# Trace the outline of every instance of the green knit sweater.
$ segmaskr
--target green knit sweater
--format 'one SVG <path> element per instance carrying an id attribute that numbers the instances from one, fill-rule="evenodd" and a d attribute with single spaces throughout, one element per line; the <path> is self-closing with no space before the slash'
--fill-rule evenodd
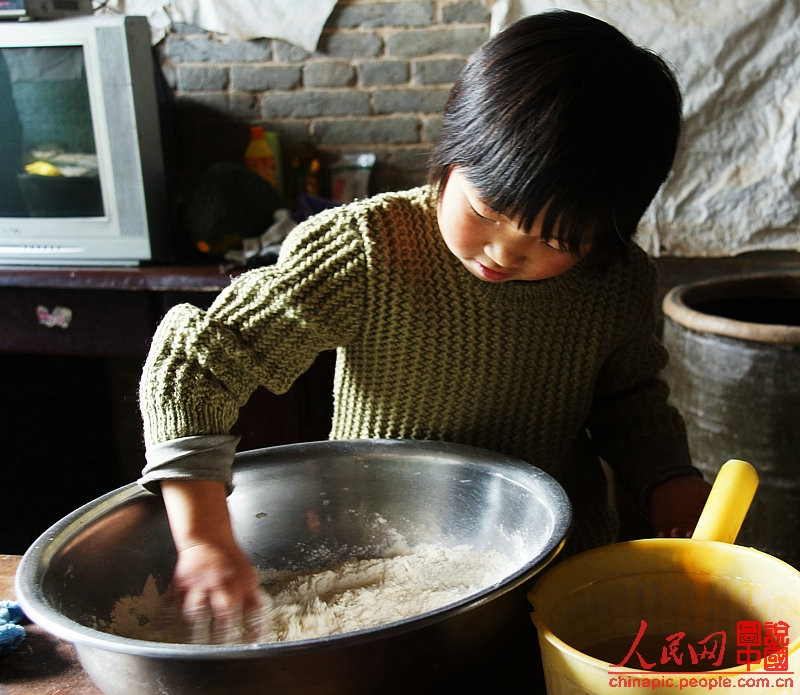
<path id="1" fill-rule="evenodd" d="M 323 349 L 338 349 L 332 438 L 411 438 L 459 442 L 501 451 L 533 463 L 558 478 L 574 501 L 576 530 L 587 546 L 613 540 L 613 518 L 607 512 L 604 479 L 597 458 L 604 457 L 631 491 L 643 500 L 653 483 L 691 471 L 682 419 L 667 403 L 667 388 L 657 377 L 667 355 L 654 336 L 655 270 L 643 251 L 633 245 L 627 260 L 601 272 L 583 261 L 561 276 L 537 282 L 486 283 L 471 275 L 448 250 L 437 227 L 435 197 L 428 186 L 405 192 L 382 195 L 323 213 L 296 227 L 285 242 L 277 265 L 243 273 L 205 312 L 190 305 L 178 305 L 167 314 L 155 335 L 140 387 L 147 446 L 181 437 L 227 434 L 252 391 L 260 384 L 277 393 L 285 392 Z"/>

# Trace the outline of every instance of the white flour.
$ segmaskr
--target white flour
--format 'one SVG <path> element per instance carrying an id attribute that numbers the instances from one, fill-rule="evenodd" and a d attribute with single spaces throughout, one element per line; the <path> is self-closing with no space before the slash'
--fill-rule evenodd
<path id="1" fill-rule="evenodd" d="M 251 632 L 227 629 L 223 635 L 187 640 L 183 627 L 174 622 L 169 625 L 158 619 L 162 612 L 161 599 L 153 578 L 149 577 L 141 595 L 124 597 L 117 601 L 108 624 L 99 622 L 97 628 L 124 637 L 164 642 L 247 643 L 281 642 L 316 638 L 374 627 L 409 618 L 450 604 L 499 581 L 513 569 L 508 559 L 496 552 L 478 552 L 466 546 L 452 548 L 423 544 L 396 556 L 348 561 L 334 568 L 310 574 L 269 570 L 260 571 L 264 592 L 263 607 L 248 625 Z"/>

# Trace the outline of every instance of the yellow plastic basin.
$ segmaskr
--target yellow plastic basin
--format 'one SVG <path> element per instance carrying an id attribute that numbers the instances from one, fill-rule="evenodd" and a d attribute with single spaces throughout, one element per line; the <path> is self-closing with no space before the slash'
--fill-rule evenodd
<path id="1" fill-rule="evenodd" d="M 752 498 L 758 480 L 748 463 L 730 462 L 721 469 L 693 539 L 650 539 L 620 543 L 584 552 L 553 567 L 538 580 L 528 595 L 539 639 L 548 695 L 615 693 L 771 693 L 800 693 L 800 675 L 794 672 L 800 647 L 800 572 L 783 561 L 756 550 L 731 544 Z M 786 636 L 785 662 L 777 652 L 764 661 L 764 637 L 781 639 Z M 705 540 L 710 536 L 726 540 Z"/>

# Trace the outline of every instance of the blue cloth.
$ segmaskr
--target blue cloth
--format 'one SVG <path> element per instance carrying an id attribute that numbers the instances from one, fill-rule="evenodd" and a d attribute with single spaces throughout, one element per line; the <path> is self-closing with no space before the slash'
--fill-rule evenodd
<path id="1" fill-rule="evenodd" d="M 25 628 L 18 624 L 26 618 L 19 604 L 13 601 L 4 600 L 0 602 L 0 655 L 6 654 L 16 649 L 25 637 Z"/>

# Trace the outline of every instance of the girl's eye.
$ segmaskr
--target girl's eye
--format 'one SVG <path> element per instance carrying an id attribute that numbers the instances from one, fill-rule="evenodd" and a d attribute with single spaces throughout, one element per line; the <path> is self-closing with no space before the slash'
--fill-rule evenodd
<path id="1" fill-rule="evenodd" d="M 475 216 L 485 221 L 494 223 L 496 220 L 490 218 L 482 214 L 477 210 L 475 208 L 469 201 L 467 201 L 470 209 Z"/>
<path id="2" fill-rule="evenodd" d="M 542 240 L 542 243 L 550 249 L 556 252 L 564 254 L 569 253 L 569 249 L 563 244 L 556 239 L 551 238 L 547 240 Z"/>

